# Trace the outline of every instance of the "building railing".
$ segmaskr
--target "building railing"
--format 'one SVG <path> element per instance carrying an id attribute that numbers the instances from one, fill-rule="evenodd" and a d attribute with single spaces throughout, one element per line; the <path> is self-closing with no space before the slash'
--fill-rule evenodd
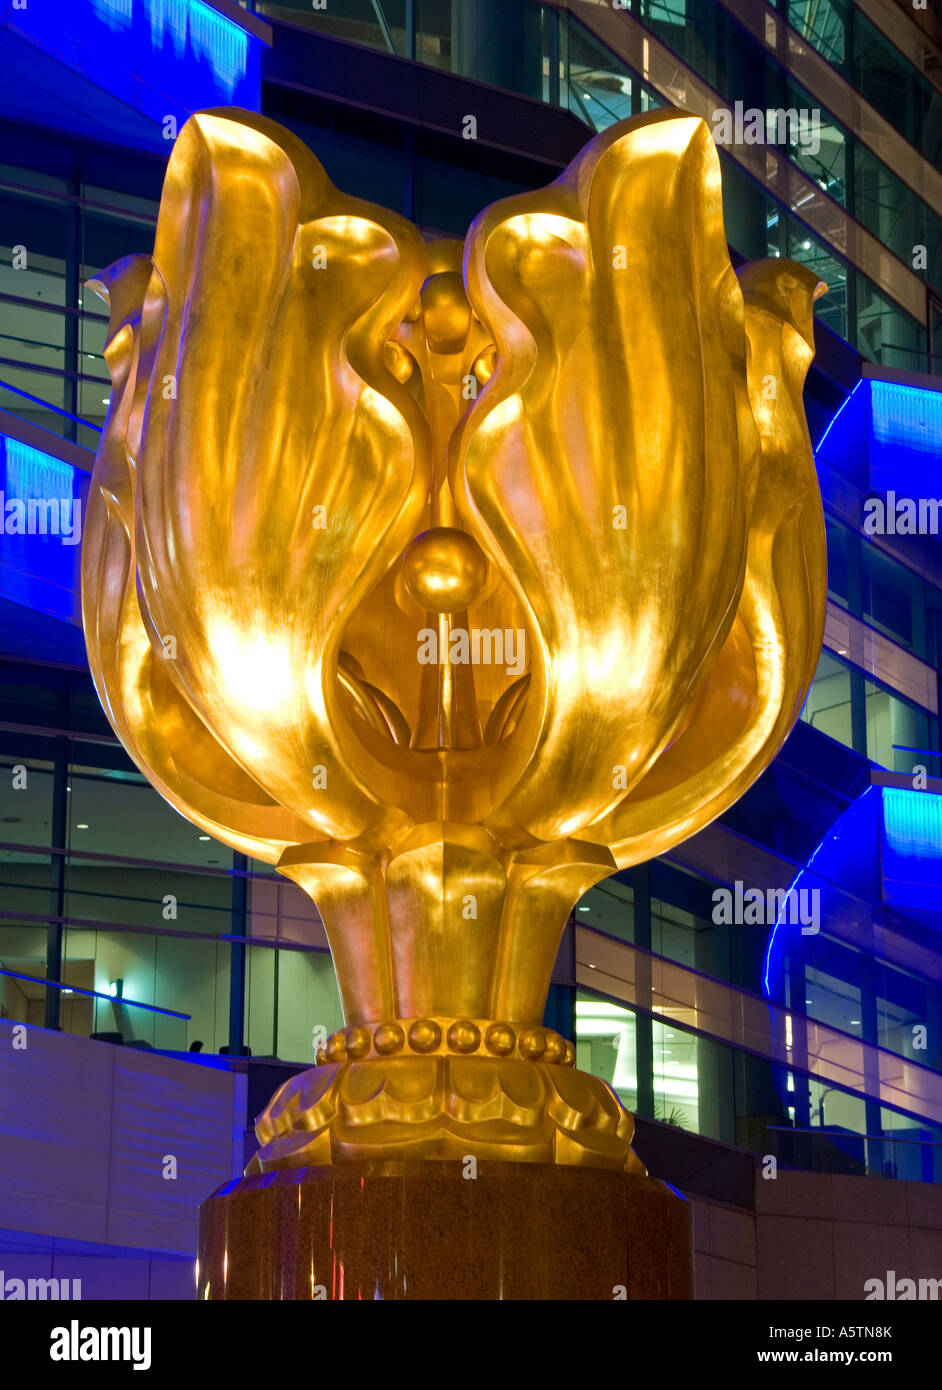
<path id="1" fill-rule="evenodd" d="M 779 1126 L 768 1126 L 769 1152 L 785 1167 L 815 1172 L 848 1175 L 886 1177 L 907 1181 L 942 1182 L 942 1143 L 926 1138 L 907 1139 L 856 1133 L 845 1129 L 829 1128 L 796 1129 Z"/>

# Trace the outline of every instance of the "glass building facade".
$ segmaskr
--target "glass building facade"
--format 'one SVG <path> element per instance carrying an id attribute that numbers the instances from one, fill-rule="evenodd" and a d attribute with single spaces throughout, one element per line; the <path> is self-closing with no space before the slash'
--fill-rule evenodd
<path id="1" fill-rule="evenodd" d="M 818 304 L 818 354 L 805 395 L 827 518 L 829 569 L 826 643 L 801 719 L 779 758 L 735 808 L 669 856 L 615 875 L 576 905 L 560 952 L 546 1019 L 577 1042 L 578 1064 L 610 1081 L 629 1108 L 644 1118 L 800 1166 L 942 1181 L 942 880 L 933 876 L 942 848 L 939 676 L 942 671 L 942 555 L 937 530 L 868 529 L 868 500 L 942 495 L 942 307 L 942 88 L 915 56 L 848 1 L 633 0 L 621 6 L 486 0 L 333 0 L 325 7 L 260 1 L 244 10 L 249 51 L 241 100 L 289 126 L 311 145 L 339 187 L 402 211 L 429 235 L 462 235 L 474 214 L 496 198 L 550 181 L 592 134 L 629 115 L 671 104 L 707 117 L 759 109 L 764 140 L 720 144 L 727 230 L 734 259 L 786 256 L 809 265 L 830 287 Z M 0 1016 L 166 1052 L 244 1053 L 309 1066 L 319 1034 L 343 1023 L 334 976 L 318 912 L 292 884 L 202 835 L 161 800 L 126 757 L 99 707 L 83 657 L 73 553 L 54 545 L 17 551 L 0 536 Z M 95 131 L 72 129 L 70 115 L 104 79 L 53 53 L 62 108 L 0 99 L 0 418 L 7 497 L 26 486 L 84 488 L 109 398 L 104 307 L 88 283 L 116 258 L 150 252 L 168 144 L 151 108 L 116 82 Z M 194 96 L 191 109 L 230 101 L 228 55 L 241 44 L 239 22 L 204 33 L 190 16 L 187 41 L 210 44 L 218 88 Z M 765 894 L 816 893 L 818 930 L 803 934 Z M 762 919 L 726 920 L 719 906 L 737 887 L 764 895 Z M 26 35 L 4 20 L 3 74 L 17 67 Z M 173 69 L 181 53 L 158 34 L 150 61 Z M 462 116 L 478 112 L 478 139 L 462 137 Z M 923 798 L 902 813 L 893 793 Z"/>

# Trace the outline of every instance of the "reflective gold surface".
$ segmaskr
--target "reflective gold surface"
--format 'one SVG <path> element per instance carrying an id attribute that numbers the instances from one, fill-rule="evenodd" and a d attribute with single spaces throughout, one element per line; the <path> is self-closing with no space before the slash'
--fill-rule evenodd
<path id="1" fill-rule="evenodd" d="M 208 834 L 279 869 L 314 897 L 329 933 L 348 1029 L 317 1069 L 283 1088 L 259 1122 L 262 1168 L 402 1152 L 432 1158 L 479 1151 L 512 1159 L 633 1167 L 629 1120 L 604 1084 L 521 1044 L 538 1029 L 562 929 L 576 899 L 607 874 L 665 851 L 729 807 L 772 760 L 798 715 L 821 647 L 826 589 L 825 530 L 800 392 L 813 351 L 812 300 L 823 287 L 802 266 L 770 259 L 733 272 L 726 249 L 717 152 L 704 122 L 668 111 L 629 120 L 594 138 L 555 184 L 486 209 L 461 243 L 430 242 L 396 214 L 339 193 L 297 137 L 259 115 L 224 110 L 195 115 L 181 131 L 168 166 L 153 255 L 117 263 L 96 282 L 112 309 L 107 350 L 114 387 L 89 499 L 83 557 L 83 610 L 90 663 L 105 710 L 130 755 L 167 800 Z M 412 1028 L 445 1020 L 443 1051 L 412 1047 Z M 513 1035 L 513 1056 L 487 1046 Z"/>
<path id="2" fill-rule="evenodd" d="M 260 1148 L 246 1172 L 388 1157 L 460 1160 L 472 1153 L 480 1158 L 582 1165 L 645 1174 L 645 1170 L 630 1148 L 634 1123 L 608 1084 L 574 1069 L 573 1047 L 552 1031 L 534 1027 L 520 1030 L 487 1020 L 422 1019 L 351 1028 L 329 1040 L 324 1063 L 288 1081 L 277 1092 L 256 1125 Z"/>

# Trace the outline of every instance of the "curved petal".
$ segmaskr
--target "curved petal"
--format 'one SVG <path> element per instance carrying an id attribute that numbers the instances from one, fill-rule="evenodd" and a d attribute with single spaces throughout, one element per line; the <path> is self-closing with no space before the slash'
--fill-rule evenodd
<path id="1" fill-rule="evenodd" d="M 759 480 L 751 512 L 747 569 L 739 615 L 720 657 L 699 694 L 688 727 L 615 811 L 592 828 L 589 835 L 610 845 L 620 867 L 648 859 L 695 833 L 735 802 L 775 757 L 800 714 L 819 657 L 825 621 L 827 560 L 823 512 L 802 400 L 802 386 L 813 356 L 813 300 L 826 289 L 808 269 L 794 263 L 769 259 L 749 264 L 739 272 L 746 305 L 749 393 L 761 440 Z"/>
<path id="2" fill-rule="evenodd" d="M 724 236 L 718 156 L 707 126 L 697 118 L 657 111 L 596 136 L 555 185 L 499 203 L 482 215 L 469 232 L 466 267 L 469 298 L 497 341 L 497 370 L 462 424 L 453 446 L 454 487 L 460 511 L 527 612 L 532 676 L 526 705 L 505 755 L 506 796 L 492 823 L 506 834 L 516 825 L 545 840 L 575 835 L 614 807 L 669 741 L 730 630 L 738 606 L 745 561 L 745 502 L 758 443 L 746 397 L 743 304 Z"/>
<path id="3" fill-rule="evenodd" d="M 354 836 L 389 814 L 342 747 L 337 651 L 346 617 L 402 550 L 425 503 L 429 471 L 425 423 L 416 404 L 383 363 L 383 345 L 414 300 L 424 274 L 424 248 L 416 230 L 394 214 L 338 193 L 306 146 L 284 129 L 252 113 L 222 110 L 191 117 L 176 141 L 165 182 L 141 332 L 140 357 L 146 404 L 128 423 L 128 445 L 137 467 L 135 549 L 141 617 L 156 652 L 172 637 L 176 654 L 166 668 L 174 687 L 236 763 L 308 829 L 303 838 Z"/>
<path id="4" fill-rule="evenodd" d="M 274 863 L 286 846 L 306 837 L 306 826 L 276 804 L 229 755 L 195 715 L 169 679 L 166 659 L 152 648 L 138 608 L 135 578 L 134 535 L 135 473 L 125 444 L 139 406 L 138 373 L 142 314 L 153 267 L 149 257 L 138 256 L 117 263 L 90 284 L 110 305 L 110 322 L 105 352 L 112 378 L 112 401 L 96 460 L 87 504 L 82 562 L 83 617 L 89 666 L 103 707 L 131 758 L 175 809 L 209 833 L 243 853 Z"/>

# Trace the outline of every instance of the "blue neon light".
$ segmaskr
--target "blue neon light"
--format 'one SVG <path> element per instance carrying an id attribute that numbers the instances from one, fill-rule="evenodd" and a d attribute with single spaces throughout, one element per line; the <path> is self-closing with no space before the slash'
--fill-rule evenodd
<path id="1" fill-rule="evenodd" d="M 0 380 L 0 386 L 3 390 L 17 395 L 41 406 L 45 409 L 77 422 L 87 428 L 102 432 L 102 427 L 69 411 L 54 405 L 44 399 L 33 395 L 4 381 Z"/>
<path id="2" fill-rule="evenodd" d="M 125 998 L 115 1001 L 114 996 L 103 992 L 47 980 L 47 979 L 0 968 L 0 975 L 35 983 L 67 993 L 102 999 L 112 1003 L 118 1003 L 160 1015 L 191 1021 L 192 1015 L 155 1006 Z"/>
<path id="3" fill-rule="evenodd" d="M 787 910 L 787 905 L 792 899 L 792 891 L 798 889 L 799 882 L 806 870 L 810 870 L 818 854 L 821 850 L 825 842 L 821 841 L 809 858 L 805 866 L 797 871 L 791 882 L 777 914 L 768 940 L 763 967 L 763 992 L 766 998 L 771 998 L 770 973 L 773 950 L 780 928 L 783 924 L 783 918 Z M 784 938 L 781 944 L 784 950 Z"/>
<path id="4" fill-rule="evenodd" d="M 862 378 L 855 383 L 851 391 L 830 420 L 815 449 L 815 453 L 822 450 L 832 430 L 838 423 L 840 419 L 864 383 Z"/>
<path id="5" fill-rule="evenodd" d="M 862 830 L 861 821 L 867 818 L 871 809 L 875 810 L 875 799 L 871 796 L 877 789 L 871 785 L 867 787 L 816 846 L 804 865 L 798 870 L 788 889 L 800 889 L 802 876 L 814 872 L 814 864 L 828 848 L 837 845 L 844 836 L 848 836 L 854 851 L 869 853 L 868 839 L 875 839 L 875 826 L 869 836 Z M 762 972 L 763 992 L 766 998 L 772 998 L 773 992 L 771 981 L 773 958 L 777 942 L 779 955 L 776 965 L 780 965 L 787 944 L 784 932 L 780 932 L 786 910 L 787 897 L 782 903 L 769 936 Z M 795 939 L 807 950 L 816 937 L 804 937 L 799 933 Z M 825 868 L 823 862 L 819 867 L 819 873 Z M 873 806 L 867 803 L 869 798 L 874 802 Z M 784 1003 L 783 999 L 774 1002 Z"/>

